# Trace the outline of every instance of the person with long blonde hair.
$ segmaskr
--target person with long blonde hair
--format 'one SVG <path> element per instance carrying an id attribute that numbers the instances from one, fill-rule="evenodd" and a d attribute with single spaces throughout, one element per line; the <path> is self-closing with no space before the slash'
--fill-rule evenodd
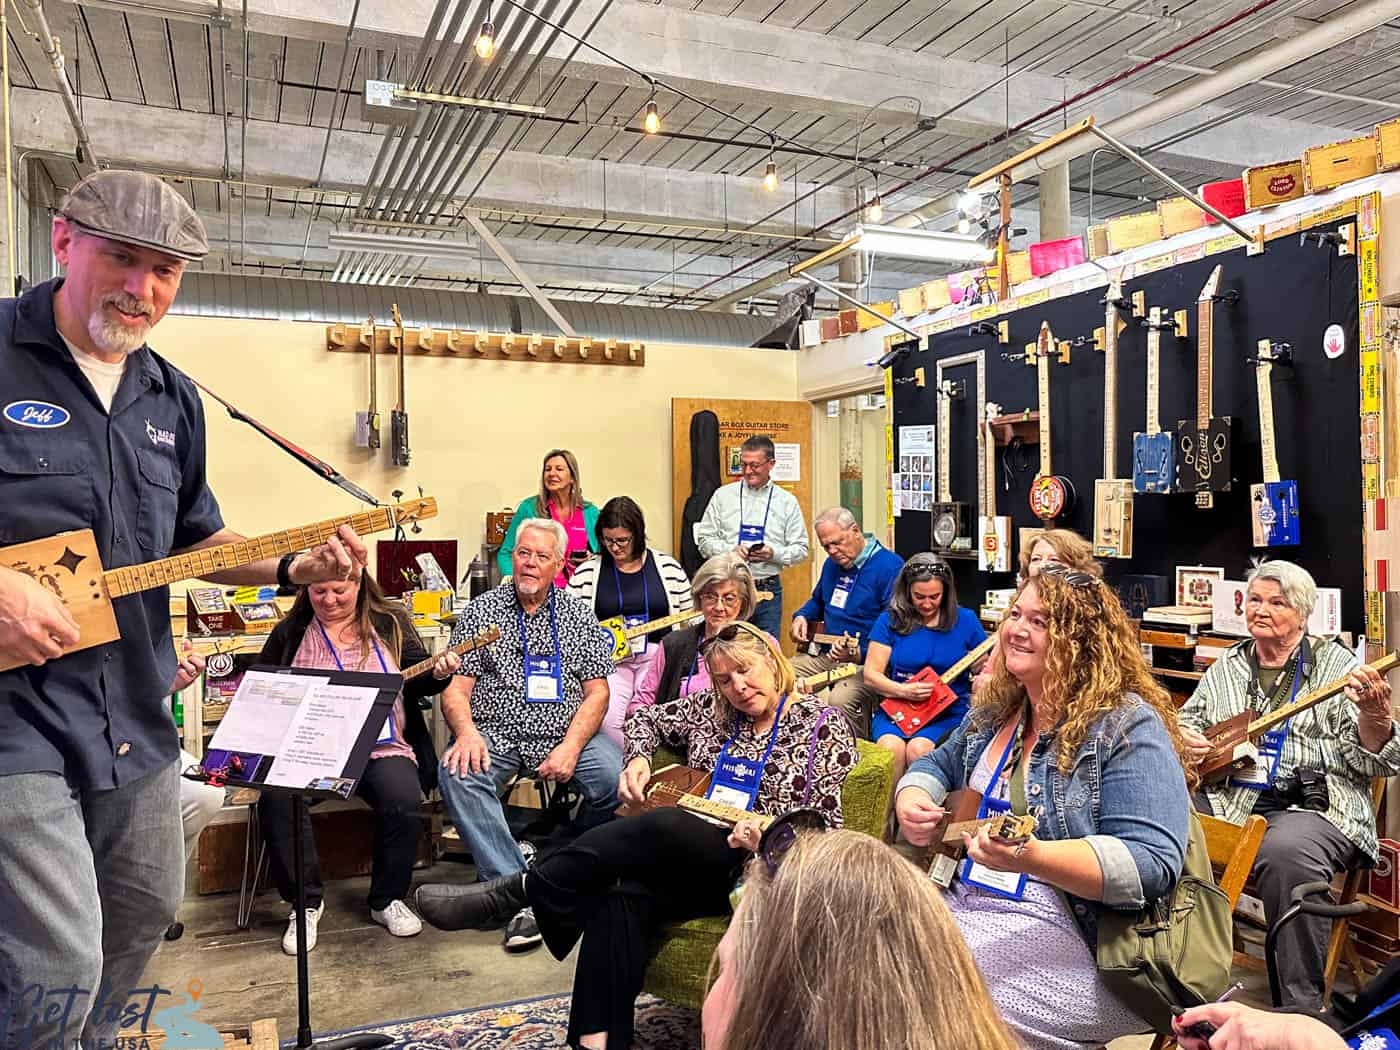
<path id="1" fill-rule="evenodd" d="M 712 984 L 702 1011 L 703 1046 L 711 1050 L 1014 1050 L 1018 1045 L 1000 1018 L 969 951 L 938 891 L 919 871 L 872 837 L 853 831 L 799 832 L 794 845 L 777 859 L 764 846 L 748 868 L 738 907 L 716 952 Z"/>
<path id="2" fill-rule="evenodd" d="M 968 859 L 959 866 L 947 900 L 1006 1021 L 1030 1050 L 1071 1050 L 1147 1029 L 1148 1024 L 1098 980 L 1094 954 L 1100 910 L 1136 910 L 1170 892 L 1182 872 L 1190 823 L 1190 788 L 1183 760 L 1186 753 L 1172 700 L 1150 673 L 1118 597 L 1098 576 L 1050 566 L 1022 584 L 1000 633 L 1000 647 L 987 685 L 976 694 L 967 719 L 937 751 L 915 762 L 897 786 L 896 814 L 907 841 L 923 846 L 932 840 L 951 792 L 969 787 L 979 799 L 978 817 L 1009 811 L 1036 817 L 1036 834 L 1018 843 L 995 840 L 984 825 L 975 836 L 964 835 Z"/>

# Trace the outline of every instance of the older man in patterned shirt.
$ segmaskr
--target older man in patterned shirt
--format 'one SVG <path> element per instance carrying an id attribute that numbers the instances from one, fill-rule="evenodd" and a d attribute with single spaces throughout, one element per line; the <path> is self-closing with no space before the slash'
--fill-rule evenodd
<path id="1" fill-rule="evenodd" d="M 527 863 L 508 827 L 499 794 L 519 771 L 527 768 L 545 780 L 577 786 L 585 800 L 579 823 L 590 824 L 609 820 L 616 805 L 622 758 L 616 745 L 598 731 L 608 707 L 607 675 L 613 668 L 611 645 L 588 604 L 551 585 L 562 564 L 567 538 L 558 522 L 535 518 L 521 523 L 512 555 L 512 579 L 473 601 L 455 623 L 452 644 L 496 626 L 502 635 L 494 644 L 467 654 L 442 697 L 442 712 L 455 737 L 441 761 L 448 774 L 438 779 L 449 816 L 473 854 L 482 881 L 525 870 Z M 525 950 L 541 943 L 532 910 L 526 907 L 508 923 L 504 941 L 507 950 Z"/>

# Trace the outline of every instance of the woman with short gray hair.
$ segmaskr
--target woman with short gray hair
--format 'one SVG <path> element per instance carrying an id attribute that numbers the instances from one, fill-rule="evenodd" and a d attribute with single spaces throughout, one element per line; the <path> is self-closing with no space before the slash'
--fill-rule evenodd
<path id="1" fill-rule="evenodd" d="M 698 624 L 674 631 L 653 648 L 650 665 L 641 677 L 627 710 L 628 715 L 639 707 L 670 701 L 711 687 L 708 674 L 698 655 L 701 644 L 729 622 L 747 620 L 757 602 L 757 592 L 748 563 L 734 551 L 711 557 L 697 570 L 692 583 L 694 605 L 702 618 Z"/>
<path id="2" fill-rule="evenodd" d="M 1391 713 L 1391 686 L 1336 639 L 1310 637 L 1306 627 L 1318 593 L 1312 575 L 1294 563 L 1278 560 L 1264 563 L 1251 574 L 1245 600 L 1245 619 L 1250 637 L 1227 650 L 1208 669 L 1178 717 L 1189 758 L 1198 764 L 1213 751 L 1205 733 L 1210 727 L 1244 713 L 1256 718 L 1335 681 L 1346 679 L 1345 692 L 1293 717 L 1258 742 L 1258 758 L 1250 767 L 1206 788 L 1197 799 L 1197 807 L 1238 825 L 1257 812 L 1269 824 L 1253 867 L 1269 925 L 1289 906 L 1292 887 L 1310 881 L 1330 882 L 1336 873 L 1377 862 L 1378 845 L 1370 791 L 1371 779 L 1400 774 L 1400 737 Z M 1321 1010 L 1323 971 L 1330 919 L 1304 915 L 1285 927 L 1278 955 L 1285 1005 L 1296 1010 Z"/>

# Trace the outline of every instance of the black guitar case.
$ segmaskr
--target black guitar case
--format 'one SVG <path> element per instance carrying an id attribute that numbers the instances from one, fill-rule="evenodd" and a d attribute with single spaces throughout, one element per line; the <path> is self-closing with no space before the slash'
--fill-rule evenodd
<path id="1" fill-rule="evenodd" d="M 691 492 L 683 507 L 679 559 L 688 576 L 693 577 L 705 560 L 694 539 L 694 527 L 701 519 L 714 493 L 721 484 L 720 466 L 719 423 L 717 416 L 708 409 L 693 414 L 690 424 L 689 442 L 691 459 Z"/>

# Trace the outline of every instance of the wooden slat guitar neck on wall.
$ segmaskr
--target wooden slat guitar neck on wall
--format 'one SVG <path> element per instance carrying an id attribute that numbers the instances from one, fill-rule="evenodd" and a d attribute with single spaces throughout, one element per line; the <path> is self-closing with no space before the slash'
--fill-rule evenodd
<path id="1" fill-rule="evenodd" d="M 1219 301 L 1231 305 L 1238 301 L 1239 293 L 1234 290 L 1219 292 L 1223 266 L 1217 265 L 1211 272 L 1198 298 L 1197 356 L 1197 412 L 1195 420 L 1182 420 L 1177 423 L 1176 434 L 1178 492 L 1195 493 L 1195 505 L 1202 510 L 1214 507 L 1214 492 L 1230 490 L 1232 482 L 1232 417 L 1213 417 L 1213 398 L 1214 304 Z"/>
<path id="2" fill-rule="evenodd" d="M 1070 342 L 1056 340 L 1048 322 L 1042 322 L 1036 343 L 1027 345 L 1024 355 L 1007 355 L 1008 359 L 1022 358 L 1027 365 L 1037 367 L 1037 377 L 1039 425 L 1039 474 L 1032 481 L 1029 494 L 1029 503 L 1032 513 L 1041 520 L 1047 528 L 1054 526 L 1055 519 L 1072 512 L 1076 497 L 1075 487 L 1068 476 L 1055 474 L 1052 467 L 1053 432 L 1051 422 L 1050 371 L 1053 363 L 1068 365 L 1070 360 Z"/>

